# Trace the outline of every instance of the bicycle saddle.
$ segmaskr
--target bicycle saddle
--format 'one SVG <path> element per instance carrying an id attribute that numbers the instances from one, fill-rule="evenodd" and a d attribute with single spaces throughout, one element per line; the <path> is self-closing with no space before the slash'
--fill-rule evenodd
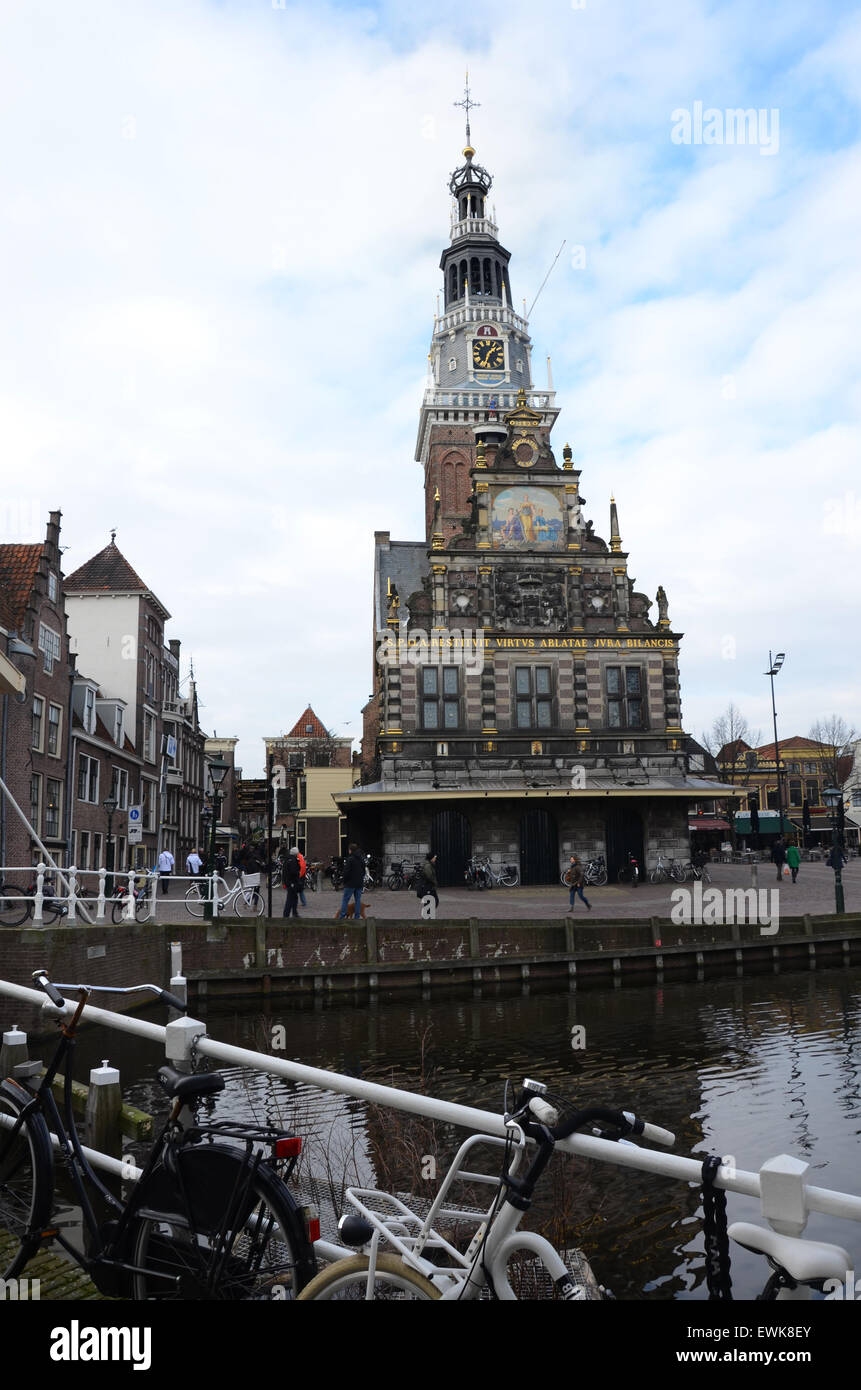
<path id="1" fill-rule="evenodd" d="M 190 1075 L 179 1072 L 168 1066 L 162 1066 L 157 1073 L 159 1082 L 169 1096 L 185 1100 L 192 1098 L 216 1093 L 224 1089 L 225 1083 L 224 1077 L 219 1072 L 213 1072 Z"/>
<path id="2" fill-rule="evenodd" d="M 794 1279 L 801 1282 L 832 1278 L 843 1279 L 852 1262 L 845 1249 L 833 1245 L 780 1235 L 770 1230 L 747 1223 L 737 1222 L 729 1226 L 728 1235 L 745 1248 L 763 1254 L 786 1271 Z"/>

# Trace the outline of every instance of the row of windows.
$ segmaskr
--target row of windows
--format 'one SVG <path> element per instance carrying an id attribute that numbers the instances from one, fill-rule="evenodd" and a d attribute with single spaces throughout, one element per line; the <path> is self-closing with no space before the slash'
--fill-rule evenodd
<path id="1" fill-rule="evenodd" d="M 100 804 L 100 765 L 98 760 L 85 754 L 78 754 L 77 799 L 90 804 Z M 128 773 L 126 769 L 112 768 L 111 795 L 116 802 L 118 811 L 123 811 L 134 803 L 130 796 Z M 155 783 L 142 778 L 140 786 L 141 803 L 145 830 L 155 830 Z"/>
<path id="2" fill-rule="evenodd" d="M 95 871 L 107 865 L 107 837 L 99 833 L 93 833 L 86 831 L 73 831 L 71 844 L 70 861 L 80 871 L 90 870 Z M 119 870 L 127 866 L 126 852 L 127 848 L 126 837 L 114 835 L 114 867 Z"/>
<path id="3" fill-rule="evenodd" d="M 448 302 L 465 297 L 468 280 L 470 297 L 491 296 L 503 299 L 504 267 L 496 258 L 474 256 L 468 259 L 464 257 L 459 263 L 451 264 L 448 273 Z"/>
<path id="4" fill-rule="evenodd" d="M 514 667 L 514 702 L 516 728 L 551 728 L 554 723 L 553 669 L 548 666 L 532 666 Z M 422 671 L 422 727 L 426 729 L 455 729 L 461 724 L 460 703 L 460 667 L 424 667 Z M 605 691 L 608 727 L 634 729 L 645 728 L 641 667 L 606 667 L 605 672 Z"/>

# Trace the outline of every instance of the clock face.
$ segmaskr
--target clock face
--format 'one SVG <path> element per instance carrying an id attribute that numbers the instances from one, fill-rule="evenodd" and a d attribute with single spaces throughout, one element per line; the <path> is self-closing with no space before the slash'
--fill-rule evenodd
<path id="1" fill-rule="evenodd" d="M 504 367 L 504 346 L 502 342 L 497 340 L 482 340 L 475 339 L 472 344 L 472 350 L 473 366 L 475 370 L 483 370 L 502 371 Z"/>
<path id="2" fill-rule="evenodd" d="M 530 436 L 521 435 L 514 441 L 512 451 L 516 462 L 519 467 L 526 468 L 533 466 L 539 456 L 539 449 L 534 439 Z"/>

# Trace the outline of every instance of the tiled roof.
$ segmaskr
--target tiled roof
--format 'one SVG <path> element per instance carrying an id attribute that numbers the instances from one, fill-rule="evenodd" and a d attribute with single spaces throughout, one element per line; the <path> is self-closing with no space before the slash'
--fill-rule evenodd
<path id="1" fill-rule="evenodd" d="M 286 736 L 290 738 L 311 738 L 328 740 L 330 734 L 309 705 Z"/>
<path id="2" fill-rule="evenodd" d="M 779 740 L 781 761 L 785 761 L 787 749 L 805 750 L 830 756 L 832 751 L 829 745 L 801 736 L 788 736 Z M 757 752 L 763 759 L 773 761 L 775 756 L 775 744 L 758 747 Z"/>
<path id="3" fill-rule="evenodd" d="M 43 544 L 0 544 L 0 622 L 10 630 L 16 630 L 21 626 L 43 553 Z"/>
<path id="4" fill-rule="evenodd" d="M 83 590 L 123 592 L 136 591 L 146 593 L 150 590 L 130 565 L 113 541 L 64 580 L 66 593 Z"/>

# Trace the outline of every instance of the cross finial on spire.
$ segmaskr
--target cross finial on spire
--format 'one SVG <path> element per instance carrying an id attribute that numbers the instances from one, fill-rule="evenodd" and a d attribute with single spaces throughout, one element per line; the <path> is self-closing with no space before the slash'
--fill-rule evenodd
<path id="1" fill-rule="evenodd" d="M 480 105 L 480 103 L 475 102 L 471 99 L 469 85 L 468 68 L 466 71 L 466 81 L 464 99 L 453 104 L 464 108 L 466 113 L 466 143 L 469 148 L 471 145 L 470 122 L 469 114 L 471 109 Z"/>

